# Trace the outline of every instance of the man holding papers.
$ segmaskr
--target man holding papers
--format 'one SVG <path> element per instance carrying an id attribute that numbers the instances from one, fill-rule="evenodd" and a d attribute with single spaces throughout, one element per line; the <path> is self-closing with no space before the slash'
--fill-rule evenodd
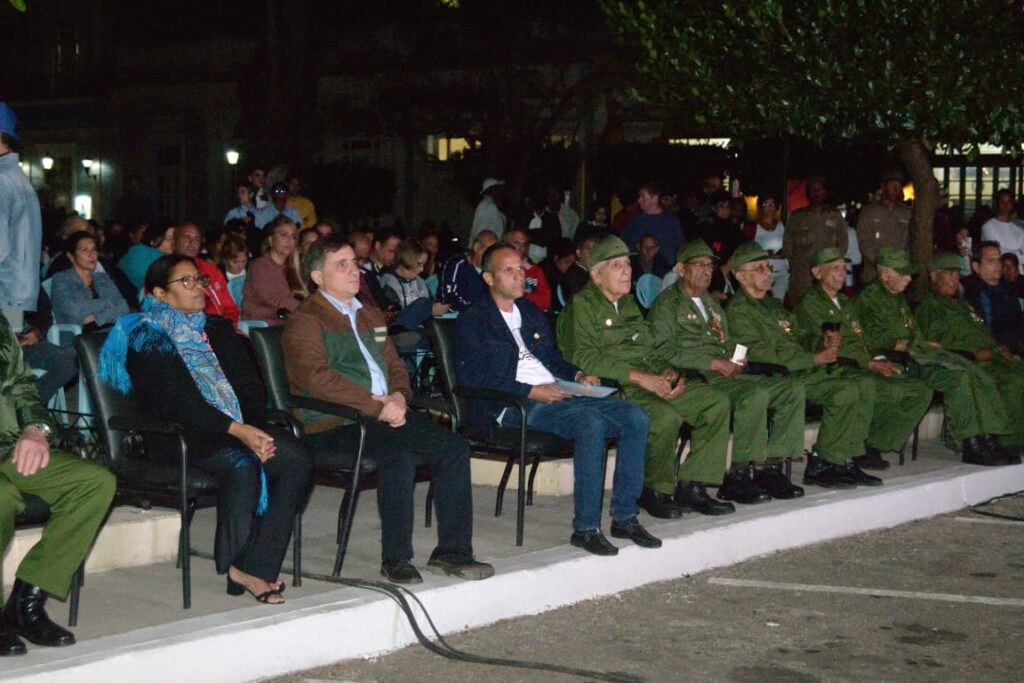
<path id="1" fill-rule="evenodd" d="M 660 548 L 661 541 L 648 533 L 637 519 L 637 499 L 641 491 L 644 462 L 644 445 L 650 424 L 647 413 L 637 405 L 611 397 L 573 396 L 589 384 L 595 392 L 601 380 L 565 360 L 555 343 L 554 335 L 543 313 L 524 297 L 524 264 L 517 250 L 509 244 L 496 244 L 483 253 L 482 276 L 491 293 L 460 314 L 457 323 L 456 348 L 458 385 L 464 388 L 499 390 L 527 399 L 527 427 L 574 441 L 574 517 L 571 544 L 598 555 L 615 555 L 619 550 L 601 534 L 601 506 L 604 484 L 604 468 L 608 439 L 616 439 L 617 453 L 610 510 L 612 518 L 611 536 L 628 539 L 645 548 Z M 473 400 L 469 401 L 468 420 L 471 427 L 486 434 L 497 428 L 520 427 L 520 412 L 489 401 Z M 559 384 L 572 380 L 573 385 Z"/>
<path id="2" fill-rule="evenodd" d="M 650 329 L 631 294 L 631 268 L 628 247 L 619 237 L 607 236 L 593 246 L 587 258 L 591 281 L 575 296 L 558 320 L 559 344 L 568 359 L 588 373 L 615 380 L 623 385 L 626 398 L 646 409 L 652 418 L 646 446 L 645 482 L 639 504 L 653 516 L 664 518 L 680 517 L 684 509 L 714 515 L 734 512 L 733 505 L 710 498 L 704 488 L 706 484 L 719 485 L 725 472 L 729 431 L 729 401 L 727 396 L 698 379 L 685 377 L 683 372 L 658 358 Z M 677 445 L 682 422 L 692 425 L 691 451 L 682 466 L 678 467 Z"/>

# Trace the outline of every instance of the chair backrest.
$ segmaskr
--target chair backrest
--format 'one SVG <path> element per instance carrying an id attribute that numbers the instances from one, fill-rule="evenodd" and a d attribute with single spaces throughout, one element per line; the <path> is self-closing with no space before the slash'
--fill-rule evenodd
<path id="1" fill-rule="evenodd" d="M 41 281 L 41 286 L 48 298 L 52 299 L 52 284 L 53 286 L 52 278 L 48 278 Z"/>
<path id="2" fill-rule="evenodd" d="M 425 283 L 432 299 L 436 299 L 439 282 L 438 274 L 435 273 L 425 278 Z"/>
<path id="3" fill-rule="evenodd" d="M 268 321 L 260 320 L 240 320 L 239 325 L 239 331 L 246 336 L 251 336 L 252 330 L 260 328 L 265 328 L 269 327 Z"/>
<path id="4" fill-rule="evenodd" d="M 241 276 L 228 280 L 227 285 L 228 291 L 240 310 L 241 310 L 243 298 L 243 289 L 246 278 L 246 274 L 243 273 Z"/>
<path id="5" fill-rule="evenodd" d="M 271 327 L 255 328 L 251 330 L 250 339 L 254 349 L 257 362 L 263 378 L 271 405 L 274 409 L 286 411 L 290 409 L 288 399 L 290 392 L 286 371 L 284 356 L 281 346 L 281 336 L 283 327 Z"/>
<path id="6" fill-rule="evenodd" d="M 649 309 L 661 291 L 662 279 L 652 274 L 648 273 L 639 277 L 636 283 L 635 288 L 637 300 L 643 308 Z"/>
<path id="7" fill-rule="evenodd" d="M 453 391 L 457 384 L 456 377 L 456 361 L 454 344 L 456 325 L 456 319 L 442 319 L 434 318 L 429 321 L 428 325 L 438 370 L 438 375 L 441 380 L 441 388 L 449 404 L 453 418 L 459 426 L 464 425 L 467 412 L 467 407 L 464 400 L 456 396 Z"/>
<path id="8" fill-rule="evenodd" d="M 130 394 L 126 395 L 101 382 L 98 377 L 100 350 L 108 335 L 108 329 L 80 335 L 75 343 L 80 365 L 80 374 L 91 397 L 96 428 L 108 459 L 107 465 L 115 469 L 125 450 L 125 438 L 128 434 L 110 428 L 108 422 L 112 416 L 133 417 L 142 417 L 134 397 Z"/>

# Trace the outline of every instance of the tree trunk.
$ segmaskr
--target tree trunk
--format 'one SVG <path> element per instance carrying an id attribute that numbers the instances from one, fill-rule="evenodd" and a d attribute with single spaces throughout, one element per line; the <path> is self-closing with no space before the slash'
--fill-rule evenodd
<path id="1" fill-rule="evenodd" d="M 939 186 L 934 174 L 928 151 L 922 139 L 899 136 L 898 147 L 901 158 L 910 175 L 915 195 L 911 227 L 909 256 L 912 262 L 917 263 L 924 275 L 916 279 L 908 291 L 911 301 L 919 301 L 927 291 L 929 279 L 925 276 L 933 251 L 933 226 L 935 213 L 939 205 L 940 195 Z"/>

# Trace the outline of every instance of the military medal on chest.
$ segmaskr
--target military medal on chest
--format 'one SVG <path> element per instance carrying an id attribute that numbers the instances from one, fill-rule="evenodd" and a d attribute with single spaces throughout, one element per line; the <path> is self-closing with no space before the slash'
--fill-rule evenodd
<path id="1" fill-rule="evenodd" d="M 721 316 L 716 313 L 712 312 L 709 324 L 711 332 L 717 336 L 720 341 L 724 341 L 724 331 L 721 326 Z"/>
<path id="2" fill-rule="evenodd" d="M 855 334 L 859 337 L 862 336 L 862 328 L 857 320 L 850 320 L 850 328 L 854 334 Z"/>
<path id="3" fill-rule="evenodd" d="M 792 334 L 792 329 L 791 324 L 786 318 L 782 318 L 778 320 L 779 327 L 788 334 Z"/>
<path id="4" fill-rule="evenodd" d="M 908 330 L 913 330 L 913 322 L 909 310 L 905 308 L 901 308 L 901 314 L 903 326 Z"/>

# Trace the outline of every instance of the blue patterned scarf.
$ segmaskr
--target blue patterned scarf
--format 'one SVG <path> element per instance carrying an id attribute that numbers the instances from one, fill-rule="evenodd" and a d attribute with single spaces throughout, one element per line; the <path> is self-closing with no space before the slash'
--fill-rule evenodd
<path id="1" fill-rule="evenodd" d="M 131 391 L 131 380 L 126 368 L 127 350 L 154 350 L 162 354 L 176 353 L 180 356 L 206 402 L 237 422 L 243 422 L 240 405 L 234 390 L 225 375 L 205 333 L 206 316 L 203 311 L 186 314 L 159 300 L 148 294 L 142 302 L 142 313 L 120 316 L 100 352 L 99 380 L 124 394 Z M 238 468 L 255 464 L 261 470 L 261 492 L 257 515 L 263 515 L 269 502 L 265 470 L 257 456 L 249 450 L 232 448 L 229 453 Z"/>

